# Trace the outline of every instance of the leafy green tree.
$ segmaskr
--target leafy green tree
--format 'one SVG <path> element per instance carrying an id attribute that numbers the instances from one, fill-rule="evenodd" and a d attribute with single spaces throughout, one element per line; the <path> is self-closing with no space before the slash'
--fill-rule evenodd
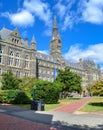
<path id="1" fill-rule="evenodd" d="M 79 76 L 76 74 L 71 72 L 70 69 L 71 68 L 66 67 L 65 70 L 60 70 L 58 71 L 58 75 L 56 79 L 56 81 L 57 81 L 61 83 L 62 83 L 62 90 L 65 91 L 70 91 L 68 92 L 77 91 L 79 94 L 82 90 L 81 83 L 81 79 L 80 76 Z"/>
<path id="2" fill-rule="evenodd" d="M 8 70 L 6 74 L 5 72 L 2 76 L 2 85 L 1 89 L 4 90 L 13 89 L 17 89 L 18 87 L 19 80 L 18 80 L 16 76 L 13 75 L 12 70 Z"/>
<path id="3" fill-rule="evenodd" d="M 88 87 L 88 91 L 94 96 L 103 96 L 103 80 L 99 80 L 101 81 L 96 81 Z"/>
<path id="4" fill-rule="evenodd" d="M 55 82 L 52 83 L 48 81 L 38 80 L 35 85 L 36 85 L 36 89 L 34 90 L 34 94 L 35 98 L 33 99 L 37 100 L 44 101 L 44 103 L 50 104 L 55 103 L 57 103 L 59 98 L 59 91 L 61 91 L 60 87 L 59 89 L 59 84 L 55 83 L 57 82 L 53 83 Z"/>

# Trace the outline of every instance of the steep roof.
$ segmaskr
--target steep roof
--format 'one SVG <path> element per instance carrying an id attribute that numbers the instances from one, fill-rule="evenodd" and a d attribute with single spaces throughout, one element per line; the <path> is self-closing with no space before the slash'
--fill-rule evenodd
<path id="1" fill-rule="evenodd" d="M 3 27 L 1 31 L 0 29 L 0 33 L 1 39 L 5 39 L 9 38 L 12 31 L 9 30 Z"/>

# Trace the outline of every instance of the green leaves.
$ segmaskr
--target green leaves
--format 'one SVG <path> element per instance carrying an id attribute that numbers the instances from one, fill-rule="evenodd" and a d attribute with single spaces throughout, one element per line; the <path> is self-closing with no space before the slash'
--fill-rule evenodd
<path id="1" fill-rule="evenodd" d="M 62 83 L 62 90 L 65 91 L 77 91 L 79 94 L 82 90 L 81 85 L 81 80 L 80 76 L 79 76 L 76 74 L 71 72 L 69 68 L 67 67 L 66 66 L 65 70 L 60 70 L 58 75 L 55 81 L 57 81 L 61 83 Z"/>
<path id="2" fill-rule="evenodd" d="M 91 93 L 93 94 L 91 95 L 98 96 L 103 96 L 103 81 L 101 79 L 100 81 L 96 81 L 88 87 L 88 91 Z"/>
<path id="3" fill-rule="evenodd" d="M 1 86 L 2 90 L 13 89 L 17 89 L 18 87 L 19 80 L 14 76 L 11 70 L 8 70 L 8 72 L 3 74 L 2 77 L 2 88 Z"/>

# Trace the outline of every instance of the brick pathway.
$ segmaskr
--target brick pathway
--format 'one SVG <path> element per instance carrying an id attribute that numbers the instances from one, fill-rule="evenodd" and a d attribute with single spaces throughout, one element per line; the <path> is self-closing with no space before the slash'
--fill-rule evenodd
<path id="1" fill-rule="evenodd" d="M 62 129 L 58 129 L 52 126 L 40 123 L 38 123 L 22 119 L 7 115 L 3 114 L 0 114 L 0 130 L 60 130 Z"/>
<path id="2" fill-rule="evenodd" d="M 53 111 L 66 112 L 73 113 L 78 110 L 89 101 L 92 99 L 90 98 L 83 98 L 83 99 L 73 102 L 67 104 L 61 107 L 54 109 Z"/>
<path id="3" fill-rule="evenodd" d="M 40 123 L 35 122 L 24 119 L 23 119 L 9 115 L 7 115 L 3 113 L 1 113 L 0 116 L 0 130 L 63 130 L 62 128 L 58 128 L 55 126 L 46 124 Z M 72 102 L 63 106 L 64 107 L 60 107 L 54 110 L 54 111 L 65 112 L 71 112 L 71 113 L 76 111 L 82 106 L 90 100 L 92 98 L 85 98 L 74 102 Z"/>

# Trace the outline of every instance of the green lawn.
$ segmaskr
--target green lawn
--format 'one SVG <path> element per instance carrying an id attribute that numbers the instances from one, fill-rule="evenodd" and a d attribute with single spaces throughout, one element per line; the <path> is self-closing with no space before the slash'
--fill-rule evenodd
<path id="1" fill-rule="evenodd" d="M 82 108 L 81 107 L 80 111 L 87 112 L 96 112 L 103 111 L 103 98 L 94 98 Z"/>
<path id="2" fill-rule="evenodd" d="M 60 98 L 59 103 L 55 104 L 45 104 L 45 111 L 48 111 L 56 108 L 62 106 L 66 103 L 72 102 L 80 99 L 81 98 L 70 98 L 66 99 L 61 99 Z M 16 105 L 18 104 L 12 106 L 15 106 L 25 108 L 30 109 L 31 105 L 29 104 L 22 104 Z"/>
<path id="3" fill-rule="evenodd" d="M 94 112 L 103 111 L 103 98 L 94 98 L 82 108 L 81 107 L 80 111 L 87 112 Z M 55 104 L 45 104 L 45 111 L 47 111 L 52 110 L 56 108 L 64 105 L 64 104 L 78 100 L 80 99 L 78 98 L 69 98 L 67 99 L 61 99 L 60 98 L 59 103 Z M 25 108 L 30 109 L 30 106 L 32 105 L 28 104 L 21 104 L 17 105 L 13 105 L 16 106 Z"/>

